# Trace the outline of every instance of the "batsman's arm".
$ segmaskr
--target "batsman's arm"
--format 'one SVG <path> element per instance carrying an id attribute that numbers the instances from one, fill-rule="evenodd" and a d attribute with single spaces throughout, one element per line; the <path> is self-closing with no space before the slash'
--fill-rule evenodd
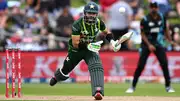
<path id="1" fill-rule="evenodd" d="M 80 35 L 81 31 L 80 26 L 78 22 L 79 21 L 75 21 L 72 26 L 72 36 L 71 34 L 72 43 L 73 47 L 78 49 L 79 48 L 83 49 L 86 48 L 87 48 L 87 43 L 80 42 L 81 35 L 80 37 Z"/>
<path id="2" fill-rule="evenodd" d="M 84 42 L 80 42 L 80 35 L 73 35 L 71 36 L 72 38 L 72 44 L 74 48 L 81 49 L 86 49 L 88 44 L 89 43 Z"/>
<path id="3" fill-rule="evenodd" d="M 72 38 L 72 44 L 74 48 L 79 48 L 79 46 L 78 46 L 80 42 L 80 35 L 73 35 L 71 36 Z"/>
<path id="4" fill-rule="evenodd" d="M 110 42 L 112 41 L 110 40 L 114 40 L 113 33 L 107 28 L 105 26 L 103 30 L 101 30 L 104 35 L 105 35 L 107 40 Z"/>
<path id="5" fill-rule="evenodd" d="M 118 41 L 119 40 L 114 41 L 113 33 L 112 33 L 106 28 L 104 23 L 103 22 L 104 26 L 103 29 L 99 29 L 105 34 L 107 40 L 109 41 L 112 47 L 114 52 L 116 52 L 120 50 L 121 46 L 121 44 L 120 44 L 116 46 L 116 44 Z"/>
<path id="6" fill-rule="evenodd" d="M 134 32 L 129 32 L 125 34 L 117 41 L 116 46 L 117 46 L 127 40 L 130 39 L 133 33 Z M 110 42 L 111 42 L 111 40 L 115 39 L 113 38 L 113 34 L 107 29 L 106 29 L 102 32 L 106 35 L 106 39 Z"/>
<path id="7" fill-rule="evenodd" d="M 100 21 L 100 30 L 106 37 L 106 38 L 109 42 L 114 39 L 113 35 L 109 30 L 109 28 L 108 30 L 105 24 L 101 19 Z"/>
<path id="8" fill-rule="evenodd" d="M 80 38 L 80 30 L 79 25 L 77 21 L 75 21 L 72 26 L 72 33 L 71 37 L 72 41 L 72 44 L 74 48 L 79 48 Z"/>
<path id="9" fill-rule="evenodd" d="M 109 31 L 104 31 L 102 32 L 106 35 L 106 39 L 110 42 L 112 40 L 114 40 L 113 34 Z"/>

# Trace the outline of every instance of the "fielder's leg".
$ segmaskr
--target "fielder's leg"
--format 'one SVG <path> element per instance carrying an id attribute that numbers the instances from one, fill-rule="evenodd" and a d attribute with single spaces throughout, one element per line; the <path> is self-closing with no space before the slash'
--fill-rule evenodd
<path id="1" fill-rule="evenodd" d="M 96 100 L 101 100 L 102 98 L 103 95 L 104 97 L 104 70 L 102 66 L 102 64 L 100 58 L 98 54 L 90 51 L 88 51 L 85 57 L 85 62 L 88 64 L 88 68 L 90 73 L 91 80 L 92 96 L 94 96 Z"/>
<path id="2" fill-rule="evenodd" d="M 58 68 L 55 72 L 54 75 L 55 76 L 51 78 L 50 82 L 50 86 L 54 86 L 58 81 L 63 81 L 69 78 L 69 74 L 82 59 L 83 55 L 83 54 L 79 52 L 69 52 L 69 53 L 64 61 L 63 67 L 62 68 Z"/>
<path id="3" fill-rule="evenodd" d="M 137 67 L 134 74 L 132 85 L 132 87 L 130 87 L 127 91 L 126 89 L 126 93 L 133 93 L 136 87 L 136 85 L 141 74 L 144 68 L 148 57 L 150 53 L 150 52 L 147 47 L 142 47 L 142 50 L 140 50 L 140 58 L 139 58 Z"/>
<path id="4" fill-rule="evenodd" d="M 168 92 L 173 88 L 169 87 L 171 86 L 170 83 L 171 83 L 170 76 L 168 68 L 168 64 L 167 57 L 165 51 L 162 47 L 156 47 L 156 51 L 155 52 L 156 56 L 160 63 L 160 65 L 163 71 L 163 74 L 165 79 L 165 83 L 166 91 Z"/>
<path id="5" fill-rule="evenodd" d="M 140 52 L 140 57 L 138 61 L 138 66 L 136 70 L 135 71 L 134 75 L 133 82 L 132 86 L 135 88 L 140 75 L 141 75 L 142 72 L 144 68 L 148 57 L 150 53 L 151 52 L 147 49 L 149 48 L 142 48 L 142 52 Z"/>

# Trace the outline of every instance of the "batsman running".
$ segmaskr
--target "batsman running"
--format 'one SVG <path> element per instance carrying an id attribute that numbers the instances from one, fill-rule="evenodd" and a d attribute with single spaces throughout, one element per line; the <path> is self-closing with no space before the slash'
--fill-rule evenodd
<path id="1" fill-rule="evenodd" d="M 72 35 L 70 41 L 69 39 L 68 54 L 64 61 L 63 67 L 56 70 L 54 74 L 54 78 L 53 76 L 50 81 L 50 86 L 54 86 L 58 81 L 63 81 L 69 78 L 69 74 L 81 60 L 84 60 L 87 65 L 88 65 L 88 69 L 90 73 L 91 81 L 92 95 L 96 100 L 100 100 L 103 98 L 104 94 L 104 70 L 102 66 L 102 63 L 99 56 L 98 51 L 100 50 L 102 42 L 104 41 L 96 41 L 96 38 L 99 32 L 100 31 L 106 34 L 106 38 L 111 44 L 115 52 L 119 50 L 121 46 L 121 44 L 115 44 L 119 41 L 114 41 L 113 38 L 112 34 L 106 30 L 106 27 L 103 21 L 98 18 L 98 6 L 97 4 L 93 2 L 89 2 L 84 8 L 84 16 L 75 21 L 72 26 Z"/>

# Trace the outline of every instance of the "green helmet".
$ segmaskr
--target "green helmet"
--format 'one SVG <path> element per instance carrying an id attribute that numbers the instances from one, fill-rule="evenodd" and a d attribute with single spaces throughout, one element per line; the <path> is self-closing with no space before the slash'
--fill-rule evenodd
<path id="1" fill-rule="evenodd" d="M 85 4 L 84 11 L 84 19 L 85 23 L 92 24 L 94 24 L 96 21 L 97 15 L 98 17 L 98 13 L 99 9 L 98 11 L 98 5 L 94 2 L 89 2 L 86 6 Z"/>
<path id="2" fill-rule="evenodd" d="M 88 12 L 93 13 L 97 13 L 98 15 L 98 5 L 94 2 L 89 2 L 89 3 L 85 5 L 84 9 L 84 13 Z"/>

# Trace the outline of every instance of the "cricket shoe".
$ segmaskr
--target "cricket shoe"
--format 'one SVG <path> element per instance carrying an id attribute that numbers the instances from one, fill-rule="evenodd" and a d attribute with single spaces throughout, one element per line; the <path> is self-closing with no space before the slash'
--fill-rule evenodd
<path id="1" fill-rule="evenodd" d="M 49 86 L 54 86 L 57 82 L 56 78 L 54 77 L 52 77 L 49 84 L 51 85 Z"/>
<path id="2" fill-rule="evenodd" d="M 127 89 L 126 92 L 127 93 L 132 93 L 136 90 L 135 89 L 134 87 L 131 87 Z"/>
<path id="3" fill-rule="evenodd" d="M 166 87 L 166 91 L 169 93 L 172 93 L 176 91 L 171 87 Z"/>
<path id="4" fill-rule="evenodd" d="M 102 93 L 101 95 L 100 91 L 97 91 L 95 95 L 94 96 L 95 100 L 102 100 L 103 98 Z"/>

